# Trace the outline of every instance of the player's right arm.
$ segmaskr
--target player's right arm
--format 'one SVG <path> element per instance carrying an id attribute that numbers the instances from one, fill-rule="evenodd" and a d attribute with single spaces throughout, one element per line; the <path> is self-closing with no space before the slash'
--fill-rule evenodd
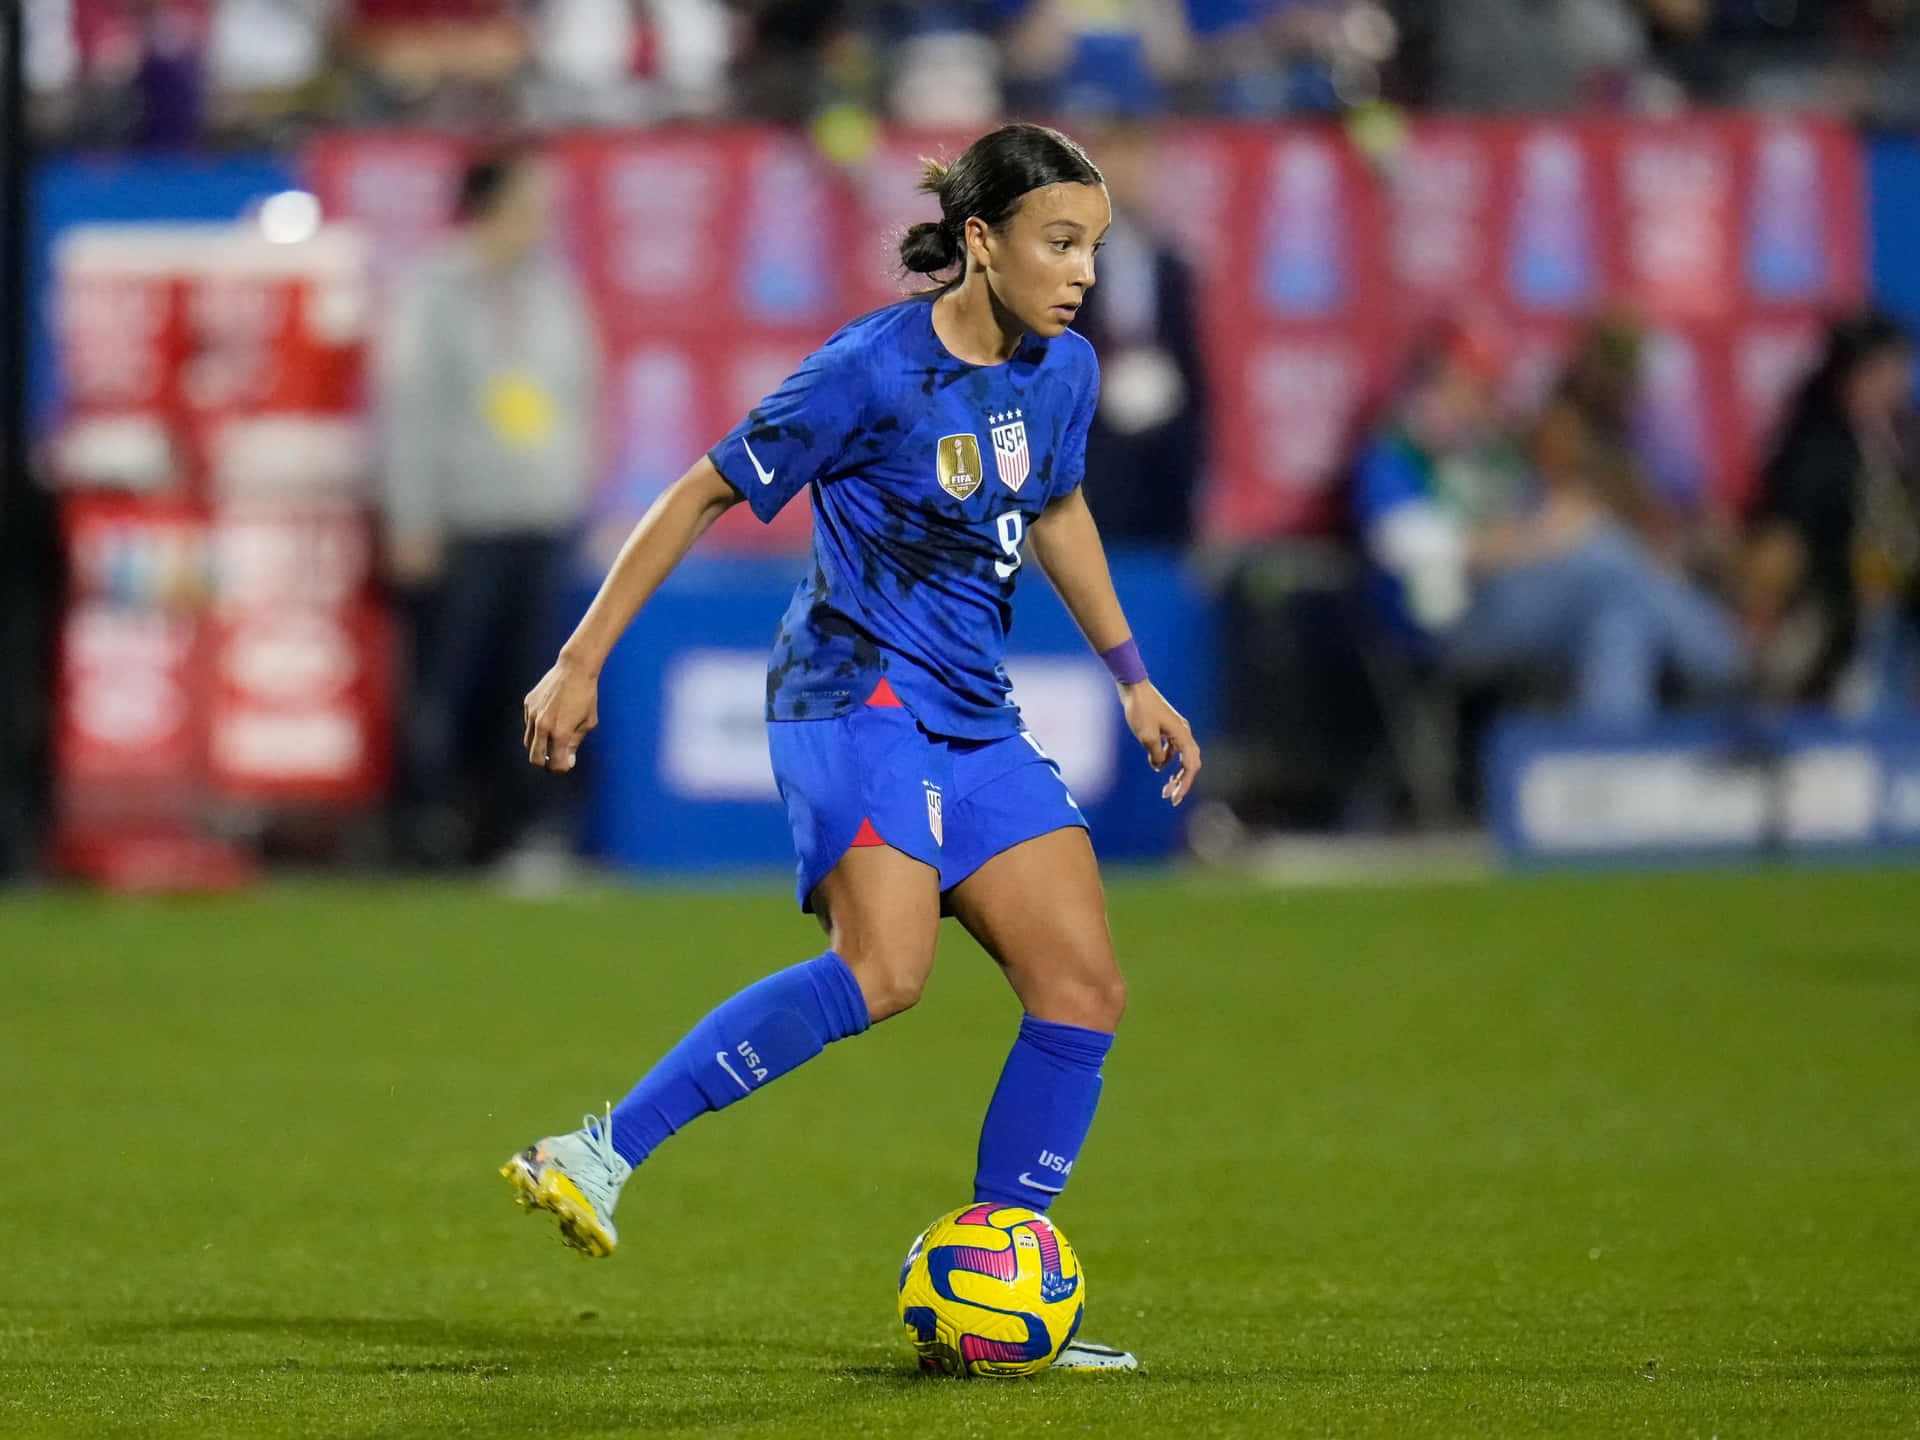
<path id="1" fill-rule="evenodd" d="M 597 723 L 598 678 L 610 651 L 633 618 L 708 528 L 743 496 L 705 456 L 653 503 L 628 537 L 589 608 L 562 649 L 554 665 L 524 699 L 525 743 L 531 763 L 558 772 L 573 769 L 580 744 Z"/>
<path id="2" fill-rule="evenodd" d="M 814 353 L 654 504 L 629 537 L 589 609 L 553 667 L 526 698 L 524 739 L 531 763 L 555 771 L 571 770 L 585 735 L 597 724 L 597 681 L 607 657 L 630 621 L 703 533 L 727 510 L 744 499 L 758 518 L 768 522 L 814 480 L 829 482 L 854 469 L 892 441 L 866 422 L 870 388 L 861 348 L 845 330 Z"/>

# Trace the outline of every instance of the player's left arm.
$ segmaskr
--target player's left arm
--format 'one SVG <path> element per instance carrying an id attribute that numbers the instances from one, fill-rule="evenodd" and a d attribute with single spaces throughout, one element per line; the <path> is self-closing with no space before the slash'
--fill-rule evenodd
<path id="1" fill-rule="evenodd" d="M 1081 490 L 1077 487 L 1050 502 L 1028 530 L 1032 552 L 1090 645 L 1105 658 L 1130 651 L 1132 634 L 1114 588 L 1099 533 Z M 1191 789 L 1201 767 L 1201 753 L 1188 722 L 1144 675 L 1144 670 L 1128 671 L 1123 662 L 1115 675 L 1127 723 L 1157 771 L 1173 760 L 1175 770 L 1163 787 L 1162 795 L 1177 806 Z M 1119 677 L 1131 673 L 1141 677 L 1130 682 Z"/>

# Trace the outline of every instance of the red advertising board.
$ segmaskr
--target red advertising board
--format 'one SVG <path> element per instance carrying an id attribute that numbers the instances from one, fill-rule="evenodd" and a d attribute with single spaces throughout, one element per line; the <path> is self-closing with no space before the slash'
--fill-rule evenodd
<path id="1" fill-rule="evenodd" d="M 62 633 L 56 730 L 57 851 L 82 874 L 121 875 L 121 841 L 145 847 L 130 865 L 148 877 L 199 875 L 209 855 L 193 840 L 210 806 L 374 802 L 383 793 L 388 768 L 391 642 L 371 595 L 373 530 L 364 511 L 368 462 L 360 395 L 369 259 L 357 236 L 337 229 L 279 246 L 245 225 L 80 227 L 64 239 L 57 257 L 57 312 L 70 402 L 54 442 L 72 594 Z"/>
<path id="2" fill-rule="evenodd" d="M 92 600 L 71 605 L 61 631 L 55 752 L 64 815 L 70 820 L 96 810 L 136 814 L 169 812 L 199 782 L 201 771 L 200 627 L 193 614 Z"/>
<path id="3" fill-rule="evenodd" d="M 1651 329 L 1648 434 L 1679 492 L 1724 509 L 1744 501 L 1769 405 L 1792 379 L 1817 316 L 1864 293 L 1863 173 L 1857 140 L 1843 127 L 1817 118 L 1706 114 L 1661 122 L 1422 119 L 1386 150 L 1363 152 L 1333 126 L 1173 125 L 1161 137 L 1154 206 L 1163 230 L 1191 259 L 1198 275 L 1215 428 L 1202 515 L 1207 536 L 1232 542 L 1321 530 L 1338 523 L 1343 460 L 1357 422 L 1390 391 L 1406 339 L 1425 322 L 1467 308 L 1494 318 L 1513 339 L 1509 392 L 1518 399 L 1541 395 L 1583 318 L 1608 305 L 1636 312 Z M 562 137 L 554 147 L 567 208 L 564 239 L 595 299 L 608 357 L 602 519 L 614 528 L 632 518 L 836 325 L 908 288 L 890 265 L 899 231 L 935 208 L 917 189 L 921 154 L 953 154 L 967 137 L 888 134 L 859 166 L 836 169 L 785 133 L 738 127 Z M 366 229 L 389 284 L 443 222 L 460 146 L 439 138 L 335 133 L 314 149 L 310 173 L 329 213 Z M 803 545 L 806 516 L 799 512 L 769 530 L 731 516 L 717 542 L 755 548 Z"/>
<path id="4" fill-rule="evenodd" d="M 283 607 L 222 614 L 209 624 L 207 759 L 209 780 L 228 799 L 352 803 L 383 794 L 389 773 L 392 654 L 390 627 L 377 607 L 365 603 L 345 608 Z"/>

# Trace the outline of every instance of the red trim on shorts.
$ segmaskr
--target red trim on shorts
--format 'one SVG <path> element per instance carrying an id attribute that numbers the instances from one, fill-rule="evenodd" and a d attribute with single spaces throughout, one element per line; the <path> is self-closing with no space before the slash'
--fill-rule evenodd
<path id="1" fill-rule="evenodd" d="M 872 825 L 871 820 L 863 818 L 861 825 L 849 848 L 856 848 L 885 846 L 885 842 Z"/>
<path id="2" fill-rule="evenodd" d="M 903 703 L 897 696 L 887 679 L 883 676 L 874 690 L 865 703 L 868 707 L 895 708 L 904 708 Z"/>

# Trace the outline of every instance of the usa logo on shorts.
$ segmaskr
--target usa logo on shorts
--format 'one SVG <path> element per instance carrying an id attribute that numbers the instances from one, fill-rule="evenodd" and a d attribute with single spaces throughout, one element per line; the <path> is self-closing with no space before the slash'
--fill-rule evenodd
<path id="1" fill-rule="evenodd" d="M 1030 461 L 1027 435 L 1021 410 L 990 416 L 991 441 L 1001 481 L 1017 493 L 1030 473 Z"/>
<path id="2" fill-rule="evenodd" d="M 929 827 L 936 844 L 943 847 L 943 800 L 940 788 L 928 782 L 923 782 L 926 794 Z"/>

